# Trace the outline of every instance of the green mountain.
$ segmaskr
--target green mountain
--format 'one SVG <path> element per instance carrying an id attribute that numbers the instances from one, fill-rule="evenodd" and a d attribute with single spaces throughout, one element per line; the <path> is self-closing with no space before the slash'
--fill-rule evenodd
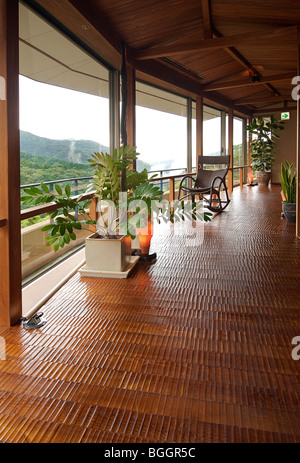
<path id="1" fill-rule="evenodd" d="M 21 152 L 21 185 L 28 185 L 28 184 L 45 182 L 53 180 L 81 177 L 89 177 L 93 175 L 93 168 L 88 164 L 78 164 L 54 158 L 49 158 L 45 156 L 36 156 Z M 70 184 L 74 186 L 74 183 Z"/>
<path id="2" fill-rule="evenodd" d="M 28 132 L 22 131 L 20 133 L 20 144 L 21 152 L 36 156 L 43 156 L 49 158 L 59 159 L 73 163 L 82 164 L 86 164 L 91 155 L 95 152 L 109 152 L 109 148 L 106 146 L 93 141 L 87 140 L 54 140 L 37 136 Z"/>
<path id="3" fill-rule="evenodd" d="M 71 178 L 93 176 L 93 169 L 88 162 L 88 160 L 94 152 L 109 152 L 109 147 L 90 140 L 54 140 L 37 136 L 28 132 L 22 131 L 20 133 L 21 161 L 21 185 L 25 185 L 55 180 Z M 151 170 L 151 165 L 137 159 L 137 170 L 141 171 L 144 169 Z"/>

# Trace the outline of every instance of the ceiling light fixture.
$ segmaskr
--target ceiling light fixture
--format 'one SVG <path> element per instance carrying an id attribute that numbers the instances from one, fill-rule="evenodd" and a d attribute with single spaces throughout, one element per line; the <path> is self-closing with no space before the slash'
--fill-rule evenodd
<path id="1" fill-rule="evenodd" d="M 252 81 L 252 83 L 260 82 L 260 78 L 259 75 L 255 74 L 254 74 L 251 79 Z"/>

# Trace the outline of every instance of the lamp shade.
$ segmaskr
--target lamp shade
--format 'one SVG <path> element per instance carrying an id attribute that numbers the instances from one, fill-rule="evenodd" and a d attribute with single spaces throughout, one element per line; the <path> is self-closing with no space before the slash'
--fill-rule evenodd
<path id="1" fill-rule="evenodd" d="M 151 216 L 149 214 L 148 219 L 148 221 L 145 227 L 141 228 L 137 228 L 138 236 L 140 244 L 141 250 L 142 255 L 148 255 L 150 250 L 151 240 L 153 236 L 153 224 L 151 220 Z"/>

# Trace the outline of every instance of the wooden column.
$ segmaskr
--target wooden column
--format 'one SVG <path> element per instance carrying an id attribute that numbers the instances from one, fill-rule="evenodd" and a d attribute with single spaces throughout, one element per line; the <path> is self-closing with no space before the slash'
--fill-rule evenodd
<path id="1" fill-rule="evenodd" d="M 244 182 L 244 169 L 242 168 L 240 168 L 239 171 L 240 184 L 240 188 L 243 188 Z"/>
<path id="2" fill-rule="evenodd" d="M 118 70 L 110 70 L 110 91 L 109 96 L 110 96 L 109 100 L 110 108 L 110 147 L 112 153 L 115 148 L 119 150 L 120 144 L 120 74 Z"/>
<path id="3" fill-rule="evenodd" d="M 193 165 L 192 140 L 192 101 L 189 97 L 187 100 L 187 172 L 191 172 L 192 170 Z"/>
<path id="4" fill-rule="evenodd" d="M 196 100 L 196 147 L 197 159 L 198 157 L 199 156 L 203 156 L 203 97 L 199 96 L 198 96 Z M 196 165 L 198 169 L 198 161 L 196 158 Z"/>
<path id="5" fill-rule="evenodd" d="M 127 62 L 127 90 L 128 94 L 127 107 L 127 142 L 131 147 L 136 146 L 136 92 L 136 88 L 135 81 L 136 83 L 135 73 L 135 69 Z"/>
<path id="6" fill-rule="evenodd" d="M 252 160 L 251 155 L 252 149 L 251 145 L 252 141 L 252 133 L 251 135 L 248 131 L 249 135 L 248 140 L 248 155 L 247 164 L 250 165 L 251 165 Z M 247 125 L 250 125 L 252 121 L 252 118 L 248 118 L 247 121 Z"/>
<path id="7" fill-rule="evenodd" d="M 19 34 L 18 17 L 18 0 L 0 0 L 0 72 L 3 98 L 0 98 L 0 224 L 0 325 L 5 326 L 16 324 L 22 315 L 21 292 L 21 236 L 20 213 L 20 153 L 19 130 L 19 57 L 18 38 Z"/>
<path id="8" fill-rule="evenodd" d="M 230 169 L 228 173 L 228 188 L 230 193 L 232 193 L 233 189 L 233 169 L 232 171 L 233 163 L 233 122 L 234 116 L 233 111 L 232 109 L 228 109 L 228 153 L 230 156 Z"/>
<path id="9" fill-rule="evenodd" d="M 300 96 L 298 94 L 297 105 L 297 156 L 296 160 L 297 174 L 297 193 L 296 214 L 296 236 L 300 239 L 300 99 L 299 101 Z M 300 76 L 300 26 L 298 26 L 297 45 L 297 75 Z"/>
<path id="10" fill-rule="evenodd" d="M 221 111 L 221 155 L 226 155 L 226 147 L 227 149 L 226 142 L 226 111 Z"/>
<path id="11" fill-rule="evenodd" d="M 246 131 L 247 124 L 247 120 L 243 118 L 242 124 L 243 126 L 243 164 L 246 165 L 248 164 L 248 159 L 247 152 L 248 154 L 247 137 L 247 129 Z M 247 183 L 248 173 L 248 169 L 243 169 L 243 176 L 242 174 L 243 182 L 243 186 L 245 182 L 246 183 Z"/>
<path id="12" fill-rule="evenodd" d="M 251 156 L 252 150 L 252 145 L 251 147 L 252 139 L 252 133 L 251 135 L 248 131 L 248 153 L 247 164 L 250 166 L 251 166 L 252 160 Z M 247 180 L 249 174 L 252 170 L 252 168 L 253 167 L 248 167 L 247 172 Z M 251 121 L 252 123 L 252 118 L 248 118 L 247 121 L 247 125 L 250 125 Z"/>
<path id="13" fill-rule="evenodd" d="M 172 177 L 170 180 L 169 178 L 169 192 L 170 190 L 169 197 L 169 202 L 172 203 L 175 199 L 175 181 Z"/>

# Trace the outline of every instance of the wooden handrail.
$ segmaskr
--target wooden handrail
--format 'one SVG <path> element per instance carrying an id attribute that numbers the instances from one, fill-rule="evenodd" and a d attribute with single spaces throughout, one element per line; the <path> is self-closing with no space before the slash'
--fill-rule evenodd
<path id="1" fill-rule="evenodd" d="M 44 214 L 60 209 L 61 207 L 56 204 L 52 202 L 53 203 L 48 203 L 41 206 L 38 206 L 27 209 L 21 211 L 21 221 Z M 83 201 L 94 198 L 93 197 L 93 193 L 82 195 L 83 196 L 78 195 L 71 198 L 76 201 L 77 198 L 81 197 L 82 202 Z"/>
<path id="2" fill-rule="evenodd" d="M 164 181 L 172 179 L 181 178 L 188 175 L 196 175 L 196 172 L 191 172 L 189 173 L 185 173 L 173 175 L 172 176 L 160 177 L 155 178 L 151 181 Z M 231 168 L 228 169 L 230 170 L 243 169 L 247 168 L 251 168 L 251 165 L 244 165 L 242 166 L 235 166 Z"/>
<path id="3" fill-rule="evenodd" d="M 184 177 L 188 175 L 196 175 L 196 172 L 191 172 L 193 173 L 184 173 L 171 176 L 162 177 L 158 177 L 151 180 L 151 182 L 158 181 L 164 181 L 173 179 L 180 178 Z"/>
<path id="4" fill-rule="evenodd" d="M 44 214 L 60 209 L 60 207 L 54 203 L 50 203 L 34 207 L 21 211 L 21 221 Z M 184 177 L 188 175 L 196 175 L 196 172 L 191 172 L 187 173 L 183 173 L 170 176 L 154 178 L 152 181 L 154 182 L 169 181 L 170 185 L 170 200 L 172 201 L 175 197 L 175 179 Z M 93 199 L 93 192 L 88 194 L 84 194 L 80 199 L 83 200 Z M 240 169 L 240 173 L 244 168 L 250 168 L 250 165 L 245 165 L 243 166 L 235 166 L 229 169 L 232 170 Z M 5 226 L 7 220 L 3 219 L 0 222 L 0 227 Z M 240 187 L 243 183 L 243 179 L 241 174 L 240 177 Z M 72 197 L 73 200 L 75 200 L 81 196 L 80 195 Z"/>
<path id="5" fill-rule="evenodd" d="M 182 178 L 188 175 L 192 175 L 190 176 L 196 175 L 196 171 L 191 173 L 184 173 L 171 176 L 163 177 L 159 177 L 152 180 L 153 181 L 158 181 L 162 182 L 168 180 L 169 180 L 169 186 L 170 196 L 169 198 L 172 202 L 175 198 L 175 179 L 178 178 Z M 243 169 L 250 168 L 252 167 L 249 165 L 244 165 L 242 166 L 235 166 L 228 169 L 231 171 L 239 169 L 240 171 L 240 184 L 239 182 L 240 187 L 243 187 L 244 182 L 243 181 Z M 229 190 L 231 194 L 232 190 L 229 184 Z"/>
<path id="6" fill-rule="evenodd" d="M 249 165 L 244 165 L 242 166 L 234 166 L 228 170 L 232 170 L 231 169 L 233 170 L 238 169 L 250 168 L 253 166 Z"/>

